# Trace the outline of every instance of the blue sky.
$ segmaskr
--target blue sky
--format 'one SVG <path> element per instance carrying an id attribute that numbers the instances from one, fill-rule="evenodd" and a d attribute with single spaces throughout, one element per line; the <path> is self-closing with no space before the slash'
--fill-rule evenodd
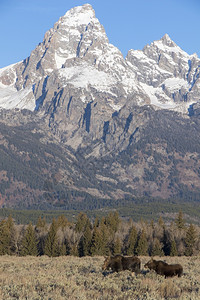
<path id="1" fill-rule="evenodd" d="M 54 23 L 72 7 L 89 3 L 92 5 L 96 12 L 96 16 L 104 27 L 110 42 L 119 48 L 125 57 L 129 49 L 141 49 L 147 44 L 159 39 L 166 33 L 185 51 L 190 54 L 197 53 L 200 58 L 200 39 L 199 34 L 200 28 L 199 24 L 200 10 L 200 0 L 116 0 L 92 0 L 88 1 L 64 0 L 0 0 L 0 30 L 1 34 L 0 51 L 0 68 L 19 61 L 29 56 L 32 50 L 41 42 L 46 31 L 52 27 Z"/>

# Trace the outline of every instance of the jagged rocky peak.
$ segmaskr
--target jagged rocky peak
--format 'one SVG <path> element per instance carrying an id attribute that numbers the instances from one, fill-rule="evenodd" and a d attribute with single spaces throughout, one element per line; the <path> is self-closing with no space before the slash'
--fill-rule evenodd
<path id="1" fill-rule="evenodd" d="M 70 10 L 62 17 L 55 24 L 53 28 L 46 32 L 43 42 L 39 44 L 37 48 L 32 52 L 29 58 L 25 60 L 24 73 L 28 74 L 31 68 L 35 73 L 39 73 L 42 75 L 49 75 L 53 71 L 62 67 L 67 60 L 76 58 L 77 57 L 84 57 L 92 46 L 98 40 L 99 45 L 103 43 L 109 43 L 103 27 L 95 16 L 95 13 L 91 5 L 87 4 L 86 5 L 75 7 Z"/>
<path id="2" fill-rule="evenodd" d="M 84 31 L 89 24 L 91 24 L 102 27 L 103 28 L 98 19 L 96 18 L 94 9 L 92 7 L 90 4 L 83 4 L 85 5 L 75 7 L 66 12 L 66 14 L 62 17 L 59 20 L 55 25 L 54 27 L 58 29 L 60 24 L 62 27 L 73 28 L 81 28 L 81 31 Z"/>
<path id="3" fill-rule="evenodd" d="M 58 103 L 67 101 L 64 95 L 69 93 L 73 89 L 73 94 L 78 95 L 80 90 L 79 100 L 87 106 L 87 97 L 88 91 L 94 101 L 105 101 L 106 109 L 118 110 L 129 102 L 140 105 L 151 104 L 155 107 L 182 111 L 187 112 L 187 107 L 199 99 L 199 60 L 195 55 L 190 56 L 174 43 L 166 33 L 161 39 L 145 46 L 143 50 L 130 50 L 125 60 L 119 49 L 110 44 L 104 28 L 96 17 L 92 5 L 86 4 L 71 9 L 62 17 L 55 24 L 45 35 L 43 41 L 31 53 L 25 60 L 7 68 L 0 70 L 0 106 L 8 109 L 13 108 L 26 108 L 31 110 L 40 109 L 45 106 L 47 110 L 51 106 L 56 110 L 55 104 L 51 103 L 58 93 L 60 95 Z M 180 102 L 184 109 L 176 106 Z M 61 96 L 59 92 L 64 89 Z"/>
<path id="4" fill-rule="evenodd" d="M 170 38 L 170 36 L 166 33 L 161 39 L 161 40 L 163 43 L 165 45 L 169 47 L 176 47 L 177 46 L 174 41 Z"/>
<path id="5" fill-rule="evenodd" d="M 156 108 L 161 108 L 175 110 L 187 114 L 189 105 L 198 101 L 198 78 L 195 74 L 199 74 L 198 68 L 199 60 L 195 55 L 189 55 L 172 41 L 168 34 L 165 34 L 162 38 L 147 45 L 141 50 L 129 50 L 126 60 L 131 63 L 137 75 L 136 74 L 138 80 L 150 98 L 150 103 Z"/>

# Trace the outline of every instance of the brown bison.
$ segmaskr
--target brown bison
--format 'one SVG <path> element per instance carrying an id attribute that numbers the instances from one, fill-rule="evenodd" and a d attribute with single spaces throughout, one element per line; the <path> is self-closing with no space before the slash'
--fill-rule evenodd
<path id="1" fill-rule="evenodd" d="M 129 270 L 133 272 L 139 273 L 140 271 L 141 262 L 139 258 L 134 256 L 125 257 L 120 255 L 115 255 L 117 256 L 110 256 L 106 257 L 103 265 L 102 268 L 103 271 L 108 270 L 111 268 L 113 272 L 118 272 L 124 270 Z"/>
<path id="2" fill-rule="evenodd" d="M 183 273 L 183 267 L 179 264 L 170 264 L 170 265 L 165 262 L 161 261 L 157 261 L 152 259 L 144 265 L 145 268 L 149 268 L 150 270 L 152 269 L 156 271 L 156 273 L 160 275 L 164 275 L 166 279 L 166 277 L 170 277 L 178 275 L 179 278 Z"/>

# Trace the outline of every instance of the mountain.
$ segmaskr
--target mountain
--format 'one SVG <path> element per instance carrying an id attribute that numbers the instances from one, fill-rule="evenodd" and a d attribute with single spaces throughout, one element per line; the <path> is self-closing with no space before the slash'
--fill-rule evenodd
<path id="1" fill-rule="evenodd" d="M 97 18 L 91 5 L 87 4 L 71 9 L 46 33 L 42 42 L 31 53 L 29 57 L 20 62 L 0 70 L 0 105 L 1 109 L 0 144 L 0 206 L 32 208 L 31 207 L 50 208 L 55 207 L 74 208 L 86 205 L 90 207 L 99 207 L 123 199 L 131 199 L 135 197 L 186 198 L 198 199 L 200 194 L 199 131 L 200 60 L 196 54 L 190 56 L 174 43 L 167 34 L 159 40 L 145 46 L 143 50 L 130 50 L 125 59 L 119 49 L 109 43 L 104 29 Z"/>

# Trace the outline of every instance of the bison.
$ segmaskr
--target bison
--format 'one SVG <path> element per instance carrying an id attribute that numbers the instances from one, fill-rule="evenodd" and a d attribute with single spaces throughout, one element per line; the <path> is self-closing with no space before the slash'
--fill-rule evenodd
<path id="1" fill-rule="evenodd" d="M 157 261 L 153 259 L 152 259 L 144 265 L 145 268 L 149 268 L 151 271 L 151 269 L 155 270 L 157 274 L 162 275 L 164 275 L 166 279 L 166 277 L 170 277 L 178 275 L 179 278 L 183 273 L 183 267 L 179 264 L 167 264 L 166 262 L 160 261 L 162 260 Z"/>
<path id="2" fill-rule="evenodd" d="M 124 270 L 129 270 L 133 272 L 139 273 L 140 272 L 141 262 L 139 258 L 134 256 L 125 257 L 121 255 L 118 255 L 114 256 L 110 256 L 106 257 L 103 265 L 102 268 L 103 271 L 108 270 L 111 268 L 113 272 L 118 272 Z"/>

